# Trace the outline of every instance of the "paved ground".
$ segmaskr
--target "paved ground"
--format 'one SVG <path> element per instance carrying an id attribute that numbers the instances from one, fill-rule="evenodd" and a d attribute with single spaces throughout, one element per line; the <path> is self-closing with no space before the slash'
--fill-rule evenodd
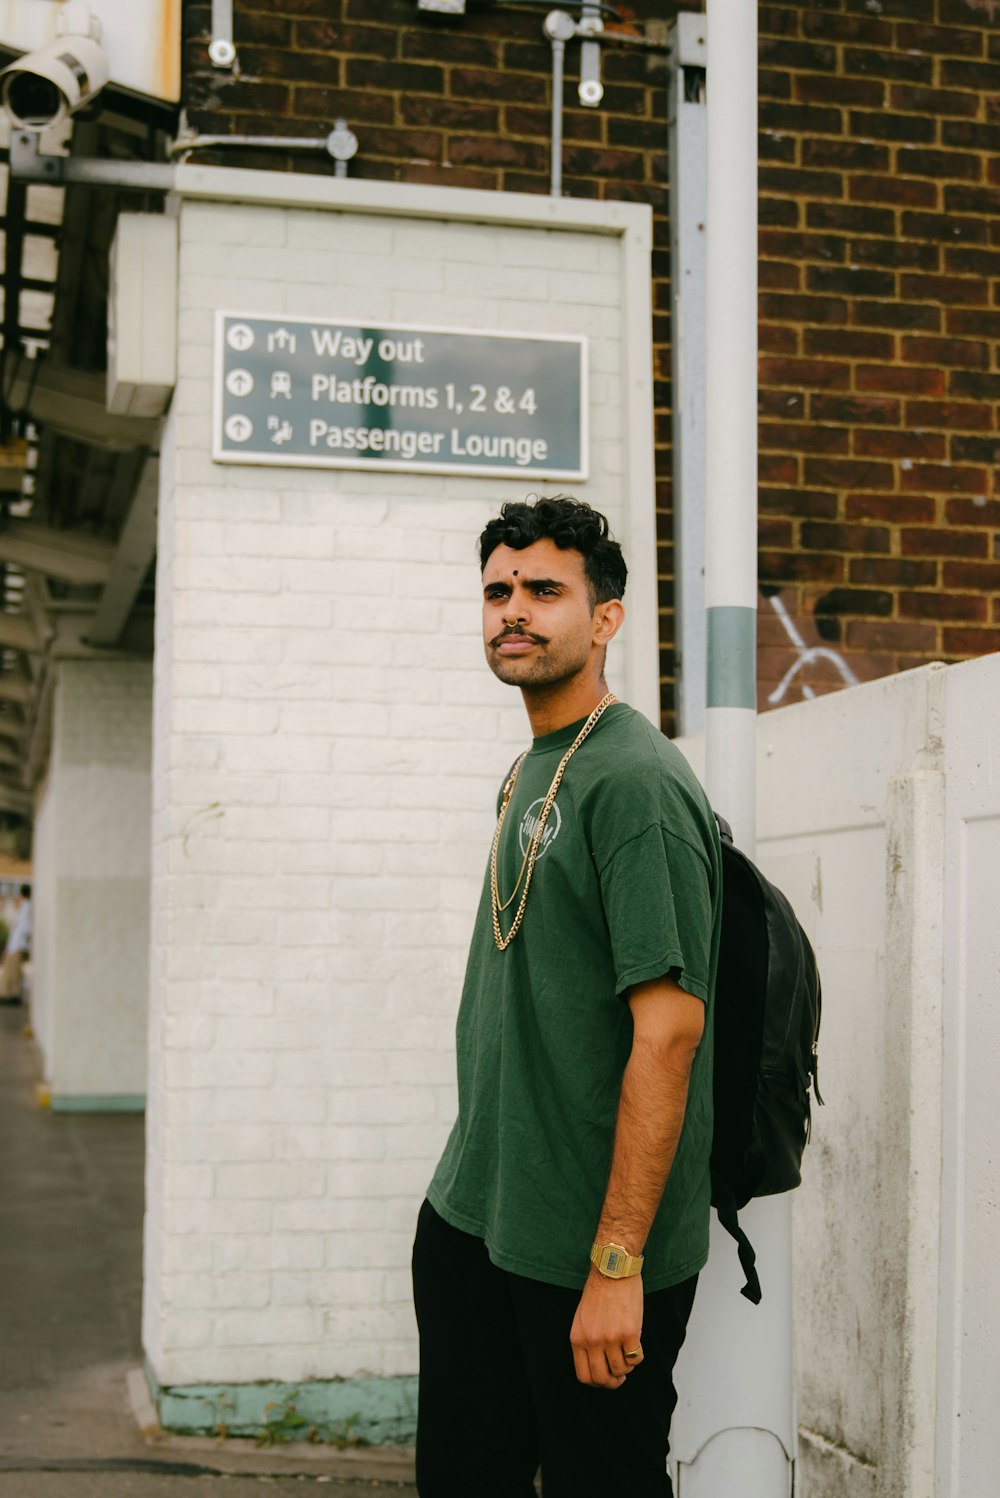
<path id="1" fill-rule="evenodd" d="M 416 1489 L 377 1481 L 354 1482 L 323 1475 L 314 1477 L 284 1478 L 270 1476 L 246 1477 L 198 1473 L 190 1480 L 171 1475 L 145 1473 L 113 1474 L 103 1471 L 87 1473 L 74 1470 L 66 1472 L 0 1475 L 0 1498 L 201 1498 L 204 1494 L 216 1498 L 297 1498 L 309 1498 L 310 1493 L 327 1492 L 340 1498 L 372 1498 L 372 1494 L 397 1495 L 415 1493 Z"/>
<path id="2" fill-rule="evenodd" d="M 311 1447 L 258 1451 L 251 1442 L 169 1437 L 143 1439 L 127 1393 L 127 1377 L 142 1361 L 140 1338 L 143 1120 L 137 1117 L 54 1114 L 36 1105 L 37 1051 L 24 1033 L 25 1011 L 0 1006 L 0 1442 L 0 1498 L 231 1498 L 263 1498 L 269 1494 L 301 1498 L 320 1488 L 360 1498 L 377 1490 L 401 1498 L 416 1498 L 410 1463 L 395 1452 L 327 1452 Z"/>
<path id="3" fill-rule="evenodd" d="M 416 1489 L 377 1481 L 355 1482 L 322 1475 L 311 1478 L 241 1477 L 197 1474 L 190 1480 L 171 1475 L 144 1473 L 110 1474 L 106 1471 L 0 1475 L 0 1498 L 201 1498 L 204 1494 L 216 1498 L 280 1498 L 308 1498 L 311 1493 L 327 1492 L 334 1498 L 372 1498 L 372 1494 L 396 1495 L 416 1493 Z"/>

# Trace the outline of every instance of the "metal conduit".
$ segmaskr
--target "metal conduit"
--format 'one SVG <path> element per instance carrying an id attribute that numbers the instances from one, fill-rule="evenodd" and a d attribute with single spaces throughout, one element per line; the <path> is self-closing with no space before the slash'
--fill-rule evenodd
<path id="1" fill-rule="evenodd" d="M 565 55 L 566 43 L 576 35 L 576 24 L 567 13 L 556 10 L 547 15 L 544 24 L 544 32 L 550 39 L 552 54 L 552 107 L 550 192 L 553 197 L 561 197 L 562 189 L 563 101 L 565 73 Z"/>
<path id="2" fill-rule="evenodd" d="M 173 159 L 184 159 L 194 150 L 240 147 L 244 148 L 270 150 L 323 151 L 335 160 L 335 176 L 344 178 L 347 174 L 347 163 L 358 152 L 358 139 L 344 119 L 337 119 L 333 130 L 325 137 L 263 136 L 241 134 L 221 135 L 198 134 L 181 137 L 171 145 L 170 154 Z"/>
<path id="3" fill-rule="evenodd" d="M 670 45 L 621 32 L 604 31 L 601 12 L 605 7 L 593 0 L 582 0 L 582 16 L 579 22 L 565 11 L 553 10 L 545 18 L 543 29 L 550 42 L 552 53 L 552 104 L 550 194 L 558 198 L 562 193 L 563 106 L 566 43 L 576 38 L 581 39 L 581 56 L 579 96 L 582 105 L 593 108 L 600 104 L 604 91 L 600 76 L 600 48 L 611 43 L 637 46 L 649 52 L 670 52 Z"/>

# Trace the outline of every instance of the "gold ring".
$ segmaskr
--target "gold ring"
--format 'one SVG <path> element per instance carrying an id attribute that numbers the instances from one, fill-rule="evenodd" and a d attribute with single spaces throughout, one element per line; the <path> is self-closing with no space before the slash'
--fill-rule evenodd
<path id="1" fill-rule="evenodd" d="M 628 1360 L 633 1360 L 641 1356 L 641 1347 L 630 1352 L 628 1351 L 624 1351 L 624 1357 Z"/>

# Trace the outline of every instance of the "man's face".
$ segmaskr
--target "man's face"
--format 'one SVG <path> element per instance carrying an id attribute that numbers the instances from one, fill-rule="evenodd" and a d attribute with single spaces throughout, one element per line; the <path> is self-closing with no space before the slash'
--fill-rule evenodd
<path id="1" fill-rule="evenodd" d="M 483 631 L 487 663 L 500 681 L 521 687 L 556 685 L 579 674 L 589 663 L 593 651 L 603 648 L 599 618 L 604 606 L 592 609 L 582 554 L 576 551 L 560 549 L 551 539 L 542 539 L 519 551 L 501 544 L 490 554 L 483 571 Z"/>

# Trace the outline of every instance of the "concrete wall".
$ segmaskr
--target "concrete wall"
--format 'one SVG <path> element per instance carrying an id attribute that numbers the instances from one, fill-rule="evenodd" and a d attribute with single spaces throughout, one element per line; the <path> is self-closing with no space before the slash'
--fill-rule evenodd
<path id="1" fill-rule="evenodd" d="M 763 868 L 789 894 L 817 950 L 823 983 L 820 1084 L 827 1106 L 815 1110 L 802 1187 L 793 1197 L 796 1352 L 800 1436 L 797 1490 L 812 1498 L 958 1498 L 991 1491 L 996 1457 L 995 1420 L 1000 1314 L 995 1267 L 995 1204 L 1000 1194 L 993 1081 L 1000 1061 L 1000 1028 L 995 997 L 1000 961 L 995 912 L 1000 820 L 1000 656 L 950 669 L 934 666 L 766 715 L 758 729 L 758 858 Z M 702 744 L 683 745 L 698 768 Z"/>
<path id="2" fill-rule="evenodd" d="M 56 797 L 51 771 L 36 793 L 33 833 L 33 899 L 32 976 L 30 996 L 31 1021 L 42 1055 L 45 1076 L 52 1077 L 53 1042 L 56 909 Z"/>
<path id="3" fill-rule="evenodd" d="M 940 1380 L 937 1424 L 936 1493 L 946 1498 L 989 1492 L 995 1486 L 998 1451 L 996 1411 L 1000 1392 L 1000 1277 L 997 1272 L 998 1204 L 1000 1200 L 1000 1152 L 997 1148 L 997 1078 L 1000 1073 L 1000 1007 L 997 998 L 1000 969 L 1000 926 L 997 919 L 997 872 L 1000 867 L 1000 655 L 949 670 L 946 690 L 947 733 L 944 755 L 946 777 L 943 1029 L 943 1090 L 942 1273 L 938 1327 Z"/>
<path id="4" fill-rule="evenodd" d="M 157 583 L 152 990 L 145 1341 L 152 1374 L 177 1424 L 204 1422 L 217 1390 L 266 1379 L 299 1385 L 346 1378 L 353 1411 L 371 1414 L 374 1378 L 405 1380 L 417 1367 L 408 1264 L 415 1212 L 453 1117 L 453 1027 L 472 915 L 485 863 L 496 784 L 527 735 L 519 699 L 493 681 L 482 661 L 475 540 L 485 519 L 527 486 L 511 479 L 221 466 L 209 459 L 214 314 L 217 309 L 492 329 L 585 332 L 591 337 L 591 481 L 573 488 L 607 511 L 626 544 L 634 530 L 627 489 L 652 522 L 652 493 L 636 488 L 625 398 L 649 404 L 648 315 L 634 369 L 627 367 L 628 255 L 609 220 L 648 228 L 646 209 L 597 206 L 578 230 L 451 221 L 445 208 L 470 196 L 394 189 L 385 202 L 442 210 L 423 217 L 185 201 L 181 211 L 180 376 L 164 445 Z M 617 651 L 613 679 L 628 694 L 637 641 L 647 653 L 655 714 L 655 616 Z M 648 238 L 636 257 L 642 298 L 648 294 Z M 185 1390 L 197 1394 L 195 1414 L 180 1409 Z M 530 211 L 545 220 L 554 210 L 530 199 Z M 639 550 L 637 580 L 655 564 Z"/>
<path id="5" fill-rule="evenodd" d="M 827 1106 L 816 1111 L 803 1184 L 793 1208 L 797 1380 L 802 1488 L 812 1498 L 859 1498 L 932 1492 L 935 1351 L 932 1308 L 937 1286 L 935 1181 L 940 1161 L 940 1097 L 941 695 L 944 669 L 932 667 L 766 717 L 760 731 L 759 860 L 793 899 L 818 952 L 824 995 L 819 1081 Z"/>
<path id="6" fill-rule="evenodd" d="M 148 996 L 151 701 L 152 666 L 144 662 L 62 661 L 58 667 L 49 776 L 39 801 L 35 851 L 35 920 L 33 1013 L 54 1108 L 141 1107 L 146 1082 L 146 1021 Z"/>

